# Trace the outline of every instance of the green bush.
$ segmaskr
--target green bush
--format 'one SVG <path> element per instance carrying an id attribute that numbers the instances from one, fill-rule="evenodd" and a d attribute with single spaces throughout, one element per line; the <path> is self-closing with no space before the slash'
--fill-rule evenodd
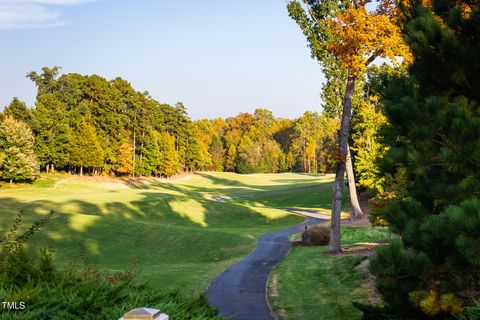
<path id="1" fill-rule="evenodd" d="M 388 192 L 381 192 L 374 197 L 369 200 L 370 205 L 372 210 L 368 218 L 373 226 L 388 226 L 388 222 L 384 219 L 383 213 L 388 206 L 396 197 L 394 193 Z"/>
<path id="2" fill-rule="evenodd" d="M 459 317 L 458 316 L 458 320 L 476 320 L 480 319 L 480 301 L 477 301 L 476 304 L 473 305 L 469 307 L 465 308 L 465 311 L 463 315 Z"/>

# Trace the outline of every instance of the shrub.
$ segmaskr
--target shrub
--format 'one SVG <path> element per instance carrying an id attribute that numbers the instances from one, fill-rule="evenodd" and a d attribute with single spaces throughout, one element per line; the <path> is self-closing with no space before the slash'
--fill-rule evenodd
<path id="1" fill-rule="evenodd" d="M 475 304 L 466 308 L 465 309 L 464 314 L 457 319 L 461 320 L 476 320 L 480 319 L 480 301 L 477 301 Z"/>
<path id="2" fill-rule="evenodd" d="M 314 245 L 321 246 L 328 245 L 330 241 L 330 227 L 326 225 L 322 224 L 321 225 L 317 225 L 308 229 L 307 230 L 308 240 L 309 244 Z"/>
<path id="3" fill-rule="evenodd" d="M 384 211 L 396 197 L 396 195 L 392 192 L 381 192 L 374 197 L 369 200 L 370 205 L 372 210 L 368 218 L 373 226 L 388 226 L 388 222 L 384 219 L 383 213 Z"/>

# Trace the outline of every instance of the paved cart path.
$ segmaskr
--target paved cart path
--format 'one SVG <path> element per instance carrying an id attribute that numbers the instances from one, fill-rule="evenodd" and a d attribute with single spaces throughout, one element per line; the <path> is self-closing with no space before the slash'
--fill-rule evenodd
<path id="1" fill-rule="evenodd" d="M 263 235 L 260 237 L 256 248 L 251 254 L 242 260 L 228 268 L 216 278 L 212 282 L 207 290 L 208 297 L 212 306 L 218 308 L 222 316 L 234 316 L 234 320 L 270 320 L 275 319 L 272 315 L 266 297 L 266 288 L 268 276 L 272 269 L 287 253 L 291 246 L 288 236 L 302 231 L 305 225 L 314 225 L 325 221 L 325 219 L 309 217 L 305 222 L 296 226 Z M 287 209 L 301 214 L 303 213 L 295 209 Z"/>

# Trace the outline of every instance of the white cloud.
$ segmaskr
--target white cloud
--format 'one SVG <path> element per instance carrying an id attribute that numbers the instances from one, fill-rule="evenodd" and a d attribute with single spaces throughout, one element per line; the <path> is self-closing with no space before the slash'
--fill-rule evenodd
<path id="1" fill-rule="evenodd" d="M 60 12 L 51 9 L 52 6 L 57 6 L 74 5 L 93 1 L 95 0 L 0 0 L 0 30 L 26 28 L 51 27 L 63 25 L 66 23 L 60 19 Z"/>

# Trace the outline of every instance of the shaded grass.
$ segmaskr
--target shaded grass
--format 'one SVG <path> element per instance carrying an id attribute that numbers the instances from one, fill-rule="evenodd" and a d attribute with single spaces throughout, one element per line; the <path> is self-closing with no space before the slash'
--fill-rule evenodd
<path id="1" fill-rule="evenodd" d="M 368 278 L 367 274 L 353 268 L 366 258 L 362 255 L 326 255 L 329 247 L 296 247 L 274 269 L 269 277 L 268 290 L 270 304 L 274 313 L 278 319 L 298 319 L 311 320 L 333 319 L 340 320 L 361 319 L 361 313 L 350 304 L 354 301 L 367 302 L 372 290 L 367 286 L 361 286 Z M 390 238 L 386 228 L 359 227 L 357 228 L 343 228 L 342 233 L 342 240 L 345 246 Z"/>
<path id="2" fill-rule="evenodd" d="M 2 186 L 0 190 L 0 233 L 10 226 L 18 211 L 25 210 L 25 220 L 26 224 L 44 215 L 50 210 L 56 210 L 57 214 L 51 220 L 31 241 L 30 252 L 42 246 L 48 246 L 53 250 L 56 263 L 62 266 L 72 261 L 93 265 L 109 271 L 124 271 L 135 259 L 140 279 L 149 281 L 153 286 L 166 289 L 174 289 L 189 294 L 197 294 L 204 291 L 211 279 L 224 269 L 249 253 L 254 247 L 259 235 L 302 222 L 302 218 L 274 208 L 253 206 L 247 203 L 228 202 L 222 203 L 211 200 L 217 196 L 297 188 L 330 181 L 330 176 L 291 174 L 272 174 L 238 175 L 230 173 L 203 173 L 172 181 L 161 180 L 144 183 L 134 180 L 120 180 L 93 178 L 82 178 L 66 175 L 46 175 L 31 185 Z M 318 192 L 318 189 L 302 193 Z M 327 187 L 324 192 L 332 194 Z"/>

